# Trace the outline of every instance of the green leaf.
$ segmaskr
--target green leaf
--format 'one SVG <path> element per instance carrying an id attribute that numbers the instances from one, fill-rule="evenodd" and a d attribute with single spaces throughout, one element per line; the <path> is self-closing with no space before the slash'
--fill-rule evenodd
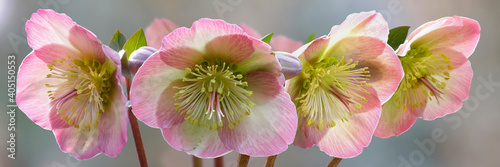
<path id="1" fill-rule="evenodd" d="M 389 32 L 388 41 L 387 43 L 395 50 L 402 44 L 403 44 L 408 34 L 408 33 L 410 26 L 400 26 L 402 27 L 397 27 L 390 30 Z"/>
<path id="2" fill-rule="evenodd" d="M 117 29 L 112 38 L 108 46 L 116 51 L 117 51 L 121 50 L 126 42 L 126 37 Z"/>
<path id="3" fill-rule="evenodd" d="M 262 38 L 261 41 L 262 41 L 268 44 L 270 43 L 271 39 L 274 34 L 274 33 L 275 32 L 271 33 Z"/>
<path id="4" fill-rule="evenodd" d="M 127 41 L 123 47 L 123 48 L 126 52 L 127 59 L 128 59 L 131 53 L 136 50 L 140 48 L 140 47 L 147 46 L 147 42 L 145 37 L 144 32 L 142 28 L 140 28 L 136 33 L 132 35 L 128 41 Z"/>
<path id="5" fill-rule="evenodd" d="M 312 42 L 314 40 L 315 36 L 315 32 L 312 32 L 307 39 L 306 43 Z"/>

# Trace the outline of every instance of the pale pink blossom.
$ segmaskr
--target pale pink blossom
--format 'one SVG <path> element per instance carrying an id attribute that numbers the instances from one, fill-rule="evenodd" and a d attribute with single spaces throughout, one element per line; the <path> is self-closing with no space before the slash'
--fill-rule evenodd
<path id="1" fill-rule="evenodd" d="M 66 15 L 57 13 L 51 10 L 38 10 L 26 24 L 28 43 L 33 50 L 24 60 L 20 67 L 17 82 L 17 96 L 16 100 L 19 107 L 33 122 L 45 129 L 53 131 L 61 150 L 78 159 L 89 159 L 100 153 L 113 157 L 120 153 L 127 140 L 127 126 L 126 99 L 120 81 L 121 73 L 119 69 L 121 68 L 118 54 L 114 51 L 100 42 L 93 33 L 78 25 Z"/>

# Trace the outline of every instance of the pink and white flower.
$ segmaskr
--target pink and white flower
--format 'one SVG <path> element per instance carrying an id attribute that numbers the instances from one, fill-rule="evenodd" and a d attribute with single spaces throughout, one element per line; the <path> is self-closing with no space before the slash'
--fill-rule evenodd
<path id="1" fill-rule="evenodd" d="M 93 33 L 78 25 L 66 15 L 57 13 L 51 10 L 38 10 L 26 24 L 28 43 L 33 50 L 24 60 L 20 67 L 17 82 L 17 96 L 16 100 L 19 107 L 31 120 L 46 130 L 52 130 L 62 151 L 68 153 L 78 159 L 89 159 L 100 153 L 113 157 L 120 153 L 127 140 L 127 128 L 126 99 L 120 81 L 121 74 L 119 57 L 117 53 L 100 42 Z"/>
<path id="2" fill-rule="evenodd" d="M 477 21 L 467 18 L 455 16 L 456 17 L 447 17 L 424 24 L 411 33 L 405 43 L 398 48 L 397 54 L 401 56 L 400 59 L 405 75 L 398 89 L 394 95 L 388 102 L 383 105 L 382 116 L 376 131 L 375 135 L 382 138 L 387 138 L 395 135 L 397 136 L 408 130 L 415 122 L 418 117 L 428 120 L 432 120 L 457 111 L 461 108 L 463 101 L 468 98 L 472 75 L 471 65 L 467 58 L 474 52 L 480 36 L 480 26 Z"/>
<path id="3" fill-rule="evenodd" d="M 191 28 L 179 28 L 168 35 L 163 40 L 161 49 L 145 61 L 135 76 L 131 90 L 131 100 L 133 111 L 137 118 L 152 127 L 161 128 L 166 141 L 174 148 L 202 158 L 217 157 L 225 154 L 232 150 L 252 156 L 266 156 L 273 155 L 283 152 L 293 140 L 297 124 L 297 118 L 295 108 L 288 95 L 280 84 L 280 67 L 274 56 L 270 46 L 258 39 L 250 37 L 239 27 L 221 20 L 201 19 L 193 23 Z"/>
<path id="4" fill-rule="evenodd" d="M 341 158 L 350 158 L 358 155 L 362 152 L 363 148 L 368 146 L 378 122 L 381 110 L 381 104 L 388 100 L 396 89 L 403 75 L 400 63 L 392 48 L 386 44 L 388 36 L 388 26 L 381 14 L 374 12 L 364 12 L 349 15 L 345 21 L 340 25 L 332 27 L 330 34 L 319 38 L 305 45 L 292 54 L 299 56 L 302 63 L 303 70 L 298 76 L 289 80 L 286 85 L 286 89 L 297 107 L 299 125 L 294 144 L 305 149 L 315 144 L 328 155 Z"/>

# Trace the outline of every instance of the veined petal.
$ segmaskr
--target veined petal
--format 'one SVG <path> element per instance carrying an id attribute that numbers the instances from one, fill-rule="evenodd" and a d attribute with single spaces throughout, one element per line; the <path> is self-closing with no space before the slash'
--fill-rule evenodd
<path id="1" fill-rule="evenodd" d="M 305 127 L 306 135 L 311 142 L 316 143 L 321 150 L 331 156 L 342 158 L 351 158 L 357 156 L 362 152 L 363 148 L 368 146 L 371 140 L 374 131 L 380 117 L 381 107 L 375 107 L 370 110 L 363 113 L 355 114 L 347 119 L 350 121 L 345 121 L 343 122 L 339 120 L 335 126 L 331 128 L 323 128 L 321 131 L 314 127 L 308 126 Z"/>
<path id="2" fill-rule="evenodd" d="M 365 12 L 357 13 L 349 15 L 346 19 L 341 25 L 332 27 L 331 31 L 329 35 L 331 39 L 330 45 L 332 45 L 337 41 L 345 37 L 350 36 L 360 36 L 373 37 L 381 40 L 386 43 L 388 39 L 389 28 L 387 23 L 381 14 L 374 11 L 369 12 Z"/>
<path id="3" fill-rule="evenodd" d="M 163 128 L 167 128 L 180 123 L 184 120 L 184 117 L 175 110 L 173 102 L 174 101 L 173 96 L 176 91 L 172 88 L 173 82 L 185 76 L 185 71 L 174 68 L 168 65 L 162 60 L 159 52 L 157 52 L 144 62 L 143 66 L 138 71 L 132 83 L 130 100 L 133 107 L 132 111 L 137 118 L 152 127 Z"/>
<path id="4" fill-rule="evenodd" d="M 400 104 L 395 101 L 397 97 L 393 97 L 382 106 L 382 112 L 379 123 L 375 131 L 375 136 L 382 138 L 388 138 L 392 136 L 398 136 L 403 133 L 407 131 L 415 122 L 418 116 L 412 113 L 421 113 L 425 106 L 421 107 L 418 107 L 414 109 L 410 109 L 410 111 L 403 112 L 401 108 L 397 106 Z M 414 110 L 421 110 L 419 111 L 412 111 Z"/>
<path id="5" fill-rule="evenodd" d="M 213 158 L 217 157 L 222 156 L 230 152 L 231 150 L 225 147 L 218 135 L 217 131 L 208 129 L 210 127 L 202 128 L 192 124 L 185 120 L 183 123 L 173 126 L 169 128 L 163 128 L 162 133 L 164 138 L 171 146 L 177 150 L 187 152 L 188 154 L 196 156 L 202 158 Z"/>
<path id="6" fill-rule="evenodd" d="M 77 25 L 73 20 L 66 15 L 57 13 L 52 10 L 47 10 L 39 9 L 36 14 L 35 12 L 30 19 L 26 24 L 26 29 L 28 40 L 28 44 L 35 50 L 40 48 L 45 45 L 54 43 L 69 46 L 71 46 L 69 41 L 70 29 Z"/>
<path id="7" fill-rule="evenodd" d="M 226 126 L 219 131 L 220 138 L 227 148 L 235 150 L 240 153 L 252 156 L 268 156 L 277 154 L 282 152 L 287 149 L 288 144 L 292 143 L 294 138 L 297 127 L 297 118 L 295 108 L 288 95 L 278 83 L 277 78 L 271 74 L 259 72 L 248 74 L 249 89 L 255 93 L 251 96 L 251 100 L 257 104 L 252 110 L 252 112 L 241 121 L 241 124 L 231 129 Z"/>
<path id="8" fill-rule="evenodd" d="M 329 49 L 328 53 L 323 57 L 344 57 L 345 61 L 351 59 L 359 62 L 359 67 L 368 67 L 369 74 L 370 76 L 367 82 L 372 85 L 377 92 L 382 103 L 386 102 L 396 90 L 403 76 L 403 70 L 400 61 L 390 46 L 381 40 L 375 38 L 362 36 L 358 37 L 346 37 L 339 41 Z"/>
<path id="9" fill-rule="evenodd" d="M 314 145 L 306 136 L 305 131 L 306 133 L 306 123 L 305 125 L 306 119 L 304 118 L 298 118 L 298 125 L 296 135 L 293 144 L 298 147 L 303 148 L 308 148 Z"/>
<path id="10" fill-rule="evenodd" d="M 254 52 L 247 58 L 243 61 L 237 64 L 238 68 L 238 72 L 247 73 L 253 72 L 256 71 L 268 72 L 273 73 L 277 75 L 280 74 L 280 66 L 275 57 L 269 45 L 257 39 L 251 38 L 247 38 L 252 41 L 252 44 L 254 48 Z"/>
<path id="11" fill-rule="evenodd" d="M 180 27 L 179 26 L 173 22 L 167 19 L 162 18 L 162 19 L 155 18 L 155 20 L 146 28 L 145 33 L 146 38 L 148 46 L 155 47 L 153 48 L 159 49 L 161 46 L 162 39 L 167 35 L 176 29 Z"/>
<path id="12" fill-rule="evenodd" d="M 405 55 L 411 48 L 415 48 L 420 46 L 424 46 L 430 48 L 431 50 L 439 48 L 449 48 L 463 53 L 468 58 L 474 51 L 477 45 L 479 38 L 481 29 L 478 22 L 474 20 L 463 17 L 455 16 L 453 17 L 447 17 L 439 19 L 435 21 L 429 22 L 421 26 L 411 33 L 406 43 L 399 48 L 398 54 Z"/>
<path id="13" fill-rule="evenodd" d="M 99 125 L 98 144 L 98 149 L 105 154 L 111 157 L 115 157 L 121 152 L 127 141 L 127 133 L 128 117 L 128 113 L 126 105 L 127 101 L 126 97 L 122 88 L 121 79 L 121 71 L 116 69 L 115 74 L 115 82 L 119 84 L 115 85 L 110 99 L 112 99 L 111 103 L 106 107 L 104 112 L 102 113 L 101 118 Z"/>
<path id="14" fill-rule="evenodd" d="M 213 39 L 206 44 L 205 49 L 205 60 L 209 60 L 218 59 L 227 63 L 232 63 L 237 64 L 245 60 L 253 54 L 255 50 L 251 38 L 248 38 L 248 36 L 240 34 L 236 34 L 234 35 L 230 35 L 220 36 Z"/>
<path id="15" fill-rule="evenodd" d="M 434 50 L 435 52 L 447 55 L 450 59 L 450 64 L 455 68 L 449 71 L 449 80 L 440 80 L 446 83 L 446 87 L 442 90 L 443 92 L 440 98 L 436 100 L 428 101 L 427 105 L 424 111 L 423 110 L 422 118 L 426 120 L 433 120 L 437 118 L 442 117 L 447 114 L 456 112 L 462 107 L 463 101 L 467 99 L 468 97 L 473 74 L 470 62 L 462 55 L 464 54 L 448 49 L 443 49 L 439 50 Z"/>
<path id="16" fill-rule="evenodd" d="M 50 100 L 47 92 L 51 90 L 51 88 L 45 86 L 45 84 L 53 84 L 55 85 L 60 83 L 60 81 L 54 80 L 47 80 L 46 76 L 52 72 L 47 68 L 47 64 L 34 53 L 36 52 L 31 52 L 23 61 L 19 68 L 17 83 L 17 90 L 16 101 L 20 109 L 35 123 L 45 129 L 49 130 L 66 127 L 67 123 L 61 119 L 60 119 L 55 116 L 57 113 L 51 110 Z"/>
<path id="17" fill-rule="evenodd" d="M 80 56 L 89 59 L 93 59 L 101 61 L 99 62 L 104 62 L 106 58 L 106 57 L 103 53 L 102 48 L 102 44 L 93 33 L 84 28 L 80 26 L 77 25 L 72 27 L 69 31 L 69 41 L 73 47 L 77 49 L 78 51 Z"/>
<path id="18" fill-rule="evenodd" d="M 69 154 L 77 159 L 82 160 L 89 159 L 95 156 L 101 152 L 98 148 L 98 130 L 96 129 L 89 131 L 82 131 L 72 127 L 61 129 L 56 129 L 53 131 L 60 148 L 64 152 Z"/>

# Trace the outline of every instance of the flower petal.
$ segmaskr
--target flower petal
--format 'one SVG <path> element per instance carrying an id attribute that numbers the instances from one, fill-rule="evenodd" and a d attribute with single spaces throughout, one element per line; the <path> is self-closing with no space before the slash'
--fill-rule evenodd
<path id="1" fill-rule="evenodd" d="M 222 143 L 216 130 L 211 130 L 207 127 L 208 128 L 201 128 L 196 125 L 191 124 L 189 121 L 184 121 L 183 123 L 173 126 L 169 128 L 163 128 L 162 133 L 164 138 L 171 146 L 177 150 L 187 152 L 188 154 L 196 156 L 202 158 L 213 158 L 217 157 L 222 156 L 230 152 L 231 150 L 225 147 L 223 143 Z"/>
<path id="2" fill-rule="evenodd" d="M 176 68 L 179 70 L 184 70 L 187 68 L 194 68 L 196 64 L 198 64 L 204 60 L 205 60 L 202 53 L 192 48 L 186 47 L 178 47 L 180 48 L 161 49 L 159 53 L 159 55 L 164 62 L 164 63 L 170 67 Z"/>
<path id="3" fill-rule="evenodd" d="M 40 9 L 32 15 L 30 19 L 26 24 L 26 31 L 28 40 L 28 44 L 35 50 L 40 48 L 45 45 L 54 43 L 63 45 L 70 46 L 69 37 L 71 28 L 77 25 L 71 18 L 64 14 L 57 13 L 52 10 L 44 10 Z"/>
<path id="4" fill-rule="evenodd" d="M 473 74 L 470 62 L 468 60 L 463 54 L 449 49 L 441 49 L 439 50 L 434 50 L 435 52 L 440 53 L 447 55 L 451 60 L 450 64 L 454 66 L 453 70 L 449 71 L 450 77 L 448 81 L 444 80 L 442 81 L 446 83 L 446 87 L 442 91 L 441 99 L 437 100 L 435 98 L 431 101 L 428 101 L 427 105 L 424 111 L 423 110 L 422 118 L 426 120 L 433 120 L 437 118 L 445 116 L 446 114 L 453 113 L 457 111 L 462 107 L 463 101 L 467 99 L 468 97 Z"/>
<path id="5" fill-rule="evenodd" d="M 97 147 L 98 143 L 98 130 L 96 129 L 89 131 L 82 131 L 72 127 L 61 129 L 56 129 L 53 131 L 60 148 L 64 152 L 69 154 L 77 159 L 82 160 L 89 159 L 95 156 L 101 152 Z"/>
<path id="6" fill-rule="evenodd" d="M 298 125 L 296 135 L 293 144 L 298 147 L 303 148 L 308 148 L 314 145 L 314 143 L 313 143 L 306 137 L 305 133 L 306 129 L 306 125 L 305 123 L 306 119 L 304 118 L 299 118 L 298 121 Z"/>
<path id="7" fill-rule="evenodd" d="M 133 107 L 132 111 L 137 118 L 152 127 L 163 128 L 167 128 L 173 125 L 181 123 L 184 119 L 175 109 L 172 102 L 175 91 L 173 88 L 173 82 L 185 76 L 185 71 L 181 71 L 166 64 L 161 58 L 159 51 L 147 59 L 137 73 L 131 85 L 131 103 Z"/>
<path id="8" fill-rule="evenodd" d="M 480 35 L 481 28 L 478 22 L 474 20 L 463 17 L 455 16 L 453 17 L 446 17 L 435 21 L 429 22 L 423 25 L 418 28 L 408 37 L 408 41 L 403 45 L 398 53 L 405 55 L 408 50 L 412 47 L 416 48 L 416 47 L 424 45 L 432 50 L 438 48 L 450 48 L 459 52 L 462 52 L 468 58 L 474 51 L 478 42 Z"/>
<path id="9" fill-rule="evenodd" d="M 248 73 L 256 71 L 267 72 L 271 73 L 276 74 L 276 75 L 281 74 L 280 69 L 281 69 L 279 64 L 276 59 L 269 45 L 257 39 L 249 38 L 252 42 L 252 44 L 254 48 L 254 52 L 251 55 L 251 56 L 247 58 L 243 61 L 237 64 L 238 68 L 238 72 L 244 73 Z"/>
<path id="10" fill-rule="evenodd" d="M 364 88 L 371 94 L 367 94 L 359 90 L 348 90 L 352 93 L 365 94 L 366 102 L 355 98 L 356 102 L 362 105 L 361 112 L 356 113 L 352 113 L 352 116 L 347 116 L 347 121 L 342 121 L 340 117 L 335 121 L 336 125 L 331 128 L 324 128 L 320 131 L 315 127 L 305 126 L 305 135 L 311 142 L 317 144 L 320 149 L 331 156 L 342 158 L 349 158 L 357 156 L 363 151 L 363 147 L 367 147 L 369 144 L 380 117 L 381 112 L 380 101 L 378 100 L 378 96 L 374 89 L 370 87 Z M 331 111 L 335 113 L 339 111 Z"/>
<path id="11" fill-rule="evenodd" d="M 76 25 L 71 28 L 69 32 L 69 41 L 73 47 L 77 49 L 80 56 L 93 60 L 93 59 L 98 60 L 103 63 L 106 59 L 106 57 L 103 53 L 102 48 L 102 44 L 93 33 L 84 28 L 80 26 Z"/>
<path id="12" fill-rule="evenodd" d="M 209 60 L 218 59 L 225 62 L 237 64 L 245 60 L 249 57 L 255 52 L 254 47 L 251 39 L 244 35 L 240 34 L 235 34 L 233 35 L 228 35 L 216 37 L 206 44 L 205 49 L 205 60 Z"/>
<path id="13" fill-rule="evenodd" d="M 25 59 L 20 66 L 17 81 L 17 90 L 16 101 L 20 109 L 35 123 L 45 129 L 49 130 L 68 127 L 68 124 L 57 116 L 57 112 L 51 110 L 50 100 L 47 92 L 53 89 L 44 85 L 47 84 L 55 85 L 61 82 L 60 80 L 47 80 L 46 75 L 51 73 L 44 61 L 37 56 L 35 52 L 31 52 Z"/>
<path id="14" fill-rule="evenodd" d="M 282 35 L 279 35 L 272 38 L 269 44 L 270 44 L 273 49 L 274 50 L 278 51 L 282 51 L 291 53 L 293 52 L 302 46 L 303 44 L 302 42 L 293 40 Z"/>
<path id="15" fill-rule="evenodd" d="M 249 85 L 248 89 L 255 93 L 249 99 L 257 104 L 252 110 L 252 112 L 242 120 L 240 124 L 231 129 L 226 125 L 219 132 L 220 138 L 227 148 L 235 150 L 240 153 L 252 156 L 268 156 L 280 153 L 287 149 L 288 145 L 293 142 L 297 126 L 297 117 L 294 105 L 290 100 L 289 96 L 278 83 L 277 77 L 271 74 L 262 72 L 257 72 L 248 74 L 247 79 Z"/>
<path id="16" fill-rule="evenodd" d="M 167 35 L 176 29 L 180 27 L 179 26 L 173 22 L 169 20 L 164 18 L 160 19 L 155 18 L 155 20 L 146 28 L 145 33 L 146 38 L 148 46 L 155 47 L 153 48 L 159 49 L 161 46 L 162 39 Z"/>
<path id="17" fill-rule="evenodd" d="M 388 39 L 388 35 L 389 31 L 387 22 L 386 22 L 381 14 L 374 11 L 366 12 L 357 13 L 349 15 L 346 19 L 341 25 L 332 27 L 331 31 L 329 35 L 331 39 L 332 44 L 341 39 L 348 36 L 360 36 L 373 37 L 381 40 L 385 43 Z"/>
<path id="18" fill-rule="evenodd" d="M 104 112 L 101 115 L 101 119 L 99 124 L 98 149 L 105 154 L 111 157 L 115 157 L 121 152 L 127 141 L 128 111 L 126 105 L 127 101 L 126 97 L 122 88 L 121 79 L 121 71 L 116 69 L 115 73 L 115 77 L 114 81 L 117 83 L 111 93 L 112 93 L 111 99 L 112 103 L 108 105 Z"/>
<path id="19" fill-rule="evenodd" d="M 416 121 L 417 117 L 414 113 L 421 113 L 422 111 L 404 111 L 400 108 L 398 108 L 398 104 L 395 100 L 400 97 L 393 97 L 382 106 L 382 112 L 381 117 L 376 130 L 375 131 L 375 136 L 382 138 L 388 138 L 392 136 L 398 136 L 403 133 L 407 131 Z M 409 110 L 424 110 L 425 106 L 419 107 Z M 407 107 L 410 108 L 412 107 Z"/>

